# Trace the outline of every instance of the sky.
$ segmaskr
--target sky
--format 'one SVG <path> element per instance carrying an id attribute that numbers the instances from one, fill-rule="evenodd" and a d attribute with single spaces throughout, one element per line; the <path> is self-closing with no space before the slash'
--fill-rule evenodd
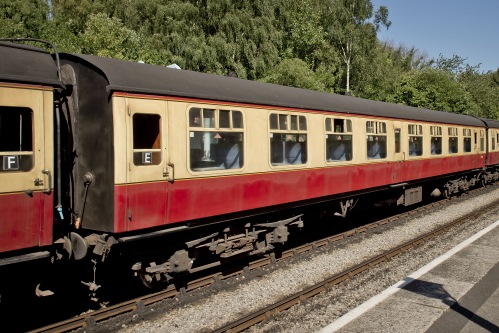
<path id="1" fill-rule="evenodd" d="M 396 46 L 403 45 L 407 47 L 413 47 L 427 54 L 429 59 L 436 58 L 441 54 L 446 58 L 451 58 L 455 54 L 466 59 L 466 63 L 473 66 L 480 64 L 479 72 L 496 71 L 499 67 L 499 0 L 371 0 L 375 9 L 382 5 L 386 6 L 389 11 L 389 19 L 392 23 L 389 29 L 383 28 L 378 34 L 379 40 L 392 42 Z"/>

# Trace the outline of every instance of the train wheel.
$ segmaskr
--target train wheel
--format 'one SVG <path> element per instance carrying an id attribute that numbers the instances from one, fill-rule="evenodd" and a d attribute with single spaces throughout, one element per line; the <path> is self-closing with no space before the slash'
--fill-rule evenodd
<path id="1" fill-rule="evenodd" d="M 138 273 L 138 274 L 142 283 L 146 288 L 150 289 L 154 289 L 155 287 L 155 285 L 151 276 L 150 275 L 143 272 Z"/>
<path id="2" fill-rule="evenodd" d="M 448 187 L 444 187 L 443 193 L 443 197 L 447 199 L 449 199 L 451 195 L 449 190 Z"/>

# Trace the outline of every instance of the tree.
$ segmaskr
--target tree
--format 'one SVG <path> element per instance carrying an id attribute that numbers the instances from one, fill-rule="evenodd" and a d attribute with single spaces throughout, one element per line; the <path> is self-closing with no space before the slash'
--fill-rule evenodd
<path id="1" fill-rule="evenodd" d="M 322 91 L 325 89 L 324 85 L 309 68 L 307 64 L 303 60 L 294 58 L 296 59 L 286 59 L 276 66 L 273 72 L 261 81 L 288 86 L 313 90 Z"/>
<path id="2" fill-rule="evenodd" d="M 47 21 L 48 6 L 45 0 L 0 0 L 0 36 L 7 38 L 25 37 L 34 38 L 40 38 L 39 34 L 42 30 Z"/>
<path id="3" fill-rule="evenodd" d="M 403 76 L 401 85 L 398 89 L 393 99 L 393 102 L 416 107 L 467 114 L 476 114 L 477 108 L 470 95 L 463 86 L 454 78 L 452 74 L 444 70 L 430 68 L 418 71 L 413 71 Z"/>
<path id="4" fill-rule="evenodd" d="M 333 0 L 332 12 L 327 33 L 327 37 L 332 44 L 336 46 L 346 67 L 346 93 L 350 93 L 350 79 L 352 68 L 352 64 L 355 57 L 372 49 L 376 43 L 376 34 L 383 25 L 387 28 L 392 24 L 388 19 L 388 9 L 382 5 L 376 12 L 373 12 L 373 6 L 370 0 Z"/>
<path id="5" fill-rule="evenodd" d="M 85 29 L 81 35 L 84 53 L 105 57 L 112 57 L 122 59 L 137 60 L 137 53 L 139 42 L 138 34 L 126 28 L 118 18 L 110 18 L 104 13 L 99 14 L 90 14 Z"/>

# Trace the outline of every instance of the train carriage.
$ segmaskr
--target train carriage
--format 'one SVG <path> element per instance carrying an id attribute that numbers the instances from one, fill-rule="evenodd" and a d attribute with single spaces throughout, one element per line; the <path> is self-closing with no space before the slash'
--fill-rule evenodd
<path id="1" fill-rule="evenodd" d="M 487 126 L 487 152 L 488 154 L 486 163 L 487 167 L 491 168 L 493 172 L 495 166 L 499 165 L 499 121 L 495 120 L 483 119 L 483 120 Z"/>
<path id="2" fill-rule="evenodd" d="M 27 248 L 34 249 L 35 254 L 30 253 L 30 258 L 48 257 L 49 253 L 38 249 L 52 243 L 54 197 L 53 192 L 54 160 L 53 133 L 55 89 L 61 88 L 61 83 L 57 75 L 57 68 L 50 54 L 39 49 L 0 42 L 1 55 L 0 70 L 0 156 L 1 160 L 0 171 L 0 253 L 22 250 Z M 8 264 L 11 260 L 0 260 L 0 264 Z M 19 260 L 23 259 L 14 255 Z"/>
<path id="3" fill-rule="evenodd" d="M 5 162 L 0 174 L 0 209 L 15 212 L 16 219 L 2 217 L 1 239 L 8 239 L 1 250 L 4 264 L 24 253 L 25 260 L 33 252 L 60 257 L 61 249 L 68 252 L 67 258 L 87 261 L 96 257 L 102 262 L 112 253 L 130 257 L 131 267 L 148 284 L 216 265 L 231 257 L 264 253 L 287 241 L 289 235 L 309 221 L 306 206 L 320 204 L 336 215 L 345 216 L 352 208 L 373 203 L 372 199 L 408 206 L 422 201 L 424 195 L 452 195 L 477 184 L 497 180 L 499 159 L 499 123 L 458 114 L 441 112 L 232 78 L 86 55 L 62 54 L 60 69 L 47 52 L 27 47 L 0 44 L 0 53 L 8 56 L 0 69 L 0 154 Z M 30 159 L 29 166 L 18 171 L 10 166 Z M 34 134 L 29 135 L 24 128 L 31 128 Z M 203 254 L 208 254 L 209 260 L 200 259 Z"/>
<path id="4" fill-rule="evenodd" d="M 68 112 L 74 119 L 74 199 L 75 215 L 83 229 L 111 233 L 121 243 L 146 239 L 154 235 L 267 211 L 292 205 L 338 199 L 338 214 L 343 216 L 362 193 L 397 188 L 397 202 L 407 205 L 421 201 L 423 193 L 420 183 L 445 176 L 457 178 L 444 191 L 447 195 L 474 184 L 480 173 L 461 178 L 461 174 L 483 167 L 486 153 L 483 143 L 484 122 L 472 117 L 298 89 L 93 56 L 62 54 L 62 69 L 68 84 L 73 86 Z M 286 223 L 265 224 L 256 234 L 268 235 L 262 240 L 236 228 L 224 233 L 226 223 L 213 233 L 192 235 L 174 252 L 183 258 L 180 270 L 190 271 L 193 259 L 185 248 L 208 247 L 219 256 L 228 257 L 243 253 L 262 252 L 287 239 L 288 226 L 299 221 L 291 219 Z M 248 230 L 263 224 L 257 218 Z M 156 269 L 167 275 L 170 265 L 165 265 L 163 271 Z M 163 259 L 169 263 L 170 254 Z M 231 237 L 237 241 L 225 241 Z"/>

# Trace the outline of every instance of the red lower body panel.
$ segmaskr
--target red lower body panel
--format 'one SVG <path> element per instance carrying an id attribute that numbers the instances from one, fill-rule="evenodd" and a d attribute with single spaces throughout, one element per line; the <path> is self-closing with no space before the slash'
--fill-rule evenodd
<path id="1" fill-rule="evenodd" d="M 358 165 L 300 170 L 292 171 L 286 170 L 267 173 L 184 180 L 176 181 L 172 184 L 165 182 L 117 186 L 115 188 L 115 232 L 123 232 L 158 226 L 247 210 L 283 204 L 316 198 L 422 179 L 478 168 L 484 164 L 484 155 L 469 155 L 457 157 L 436 159 L 425 159 L 397 162 L 386 162 Z"/>
<path id="2" fill-rule="evenodd" d="M 499 163 L 499 152 L 493 152 L 489 153 L 488 165 L 498 165 Z"/>
<path id="3" fill-rule="evenodd" d="M 0 252 L 4 252 L 52 244 L 52 237 L 53 213 L 52 206 L 53 198 L 52 194 L 48 195 L 40 192 L 34 192 L 31 197 L 25 193 L 4 194 L 0 196 Z"/>

